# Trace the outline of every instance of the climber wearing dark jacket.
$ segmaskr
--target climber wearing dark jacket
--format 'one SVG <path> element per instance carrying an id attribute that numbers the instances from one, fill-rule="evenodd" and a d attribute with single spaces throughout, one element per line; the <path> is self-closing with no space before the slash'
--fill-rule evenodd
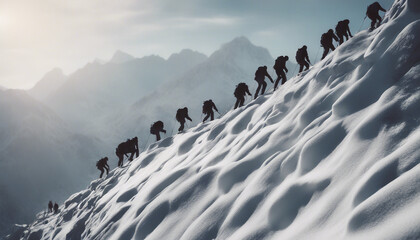
<path id="1" fill-rule="evenodd" d="M 276 90 L 279 83 L 280 79 L 282 79 L 282 85 L 287 81 L 286 72 L 287 74 L 288 70 L 286 66 L 286 62 L 289 60 L 288 56 L 279 56 L 275 61 L 275 65 L 272 67 L 275 69 L 277 76 L 277 78 L 274 85 L 274 90 Z"/>
<path id="2" fill-rule="evenodd" d="M 139 155 L 138 139 L 139 138 L 135 137 L 131 139 L 127 139 L 127 141 L 125 142 L 120 143 L 116 149 L 116 152 L 115 152 L 119 160 L 118 165 L 120 167 L 124 166 L 123 165 L 124 155 L 129 156 L 126 154 L 131 154 L 128 160 L 130 161 L 134 160 L 133 159 L 135 153 L 137 158 Z"/>
<path id="3" fill-rule="evenodd" d="M 310 60 L 309 59 L 307 50 L 307 46 L 305 44 L 303 47 L 298 49 L 296 53 L 296 60 L 299 65 L 300 65 L 299 72 L 300 74 L 303 70 L 304 66 L 306 67 L 305 70 L 305 71 L 309 69 Z"/>
<path id="4" fill-rule="evenodd" d="M 99 170 L 101 171 L 100 176 L 101 179 L 102 177 L 105 169 L 106 171 L 107 176 L 109 173 L 109 165 L 107 164 L 108 158 L 106 157 L 104 158 L 103 158 L 98 161 L 97 161 L 96 165 L 98 169 Z"/>
<path id="5" fill-rule="evenodd" d="M 166 133 L 166 130 L 162 129 L 164 128 L 164 125 L 162 121 L 158 121 L 154 123 L 153 123 L 150 129 L 150 133 L 155 135 L 156 137 L 156 141 L 159 141 L 161 139 L 160 136 L 160 132 Z"/>
<path id="6" fill-rule="evenodd" d="M 268 73 L 267 70 L 267 66 L 260 66 L 255 73 L 255 78 L 253 78 L 257 81 L 258 85 L 257 89 L 254 96 L 254 99 L 256 99 L 261 88 L 261 95 L 264 94 L 267 84 L 265 81 L 265 77 L 268 77 L 273 84 L 274 82 L 272 78 Z"/>
<path id="7" fill-rule="evenodd" d="M 187 118 L 190 121 L 192 121 L 188 114 L 188 109 L 189 108 L 185 107 L 181 109 L 178 109 L 176 115 L 176 119 L 181 125 L 178 130 L 180 132 L 184 130 L 184 125 Z"/>
<path id="8" fill-rule="evenodd" d="M 217 111 L 218 113 L 218 110 L 216 106 L 212 100 L 211 99 L 206 101 L 203 104 L 203 106 L 202 110 L 203 114 L 206 114 L 206 116 L 203 120 L 203 124 L 210 116 L 212 121 L 213 119 L 214 121 L 214 114 L 213 109 Z"/>
<path id="9" fill-rule="evenodd" d="M 55 202 L 53 209 L 54 207 L 54 213 L 57 214 L 58 213 L 59 205 L 56 203 Z"/>
<path id="10" fill-rule="evenodd" d="M 339 39 L 339 44 L 341 45 L 344 41 L 344 37 L 346 37 L 346 42 L 349 38 L 350 37 L 348 36 L 353 37 L 350 30 L 349 25 L 350 21 L 347 19 L 346 19 L 342 21 L 339 21 L 335 28 L 337 36 Z"/>
<path id="11" fill-rule="evenodd" d="M 380 11 L 386 12 L 386 10 L 377 2 L 375 2 L 368 6 L 366 14 L 372 22 L 371 21 L 371 26 L 370 30 L 376 29 L 375 28 L 375 24 L 377 28 L 378 27 L 379 27 L 382 21 L 382 19 L 379 14 L 379 10 Z"/>
<path id="12" fill-rule="evenodd" d="M 333 44 L 333 39 L 338 42 L 339 40 L 337 36 L 335 35 L 333 30 L 331 29 L 330 28 L 328 32 L 323 34 L 321 38 L 321 45 L 324 49 L 324 52 L 322 57 L 321 60 L 325 58 L 327 55 L 330 49 L 334 52 L 335 48 Z"/>
<path id="13" fill-rule="evenodd" d="M 237 100 L 235 104 L 234 109 L 238 108 L 236 107 L 241 107 L 244 105 L 246 93 L 247 94 L 250 96 L 251 96 L 251 93 L 249 91 L 248 85 L 244 83 L 239 83 L 236 87 L 235 91 L 234 92 L 234 96 L 235 96 Z"/>
<path id="14" fill-rule="evenodd" d="M 52 201 L 49 201 L 48 206 L 48 211 L 51 212 L 53 211 L 53 205 Z"/>

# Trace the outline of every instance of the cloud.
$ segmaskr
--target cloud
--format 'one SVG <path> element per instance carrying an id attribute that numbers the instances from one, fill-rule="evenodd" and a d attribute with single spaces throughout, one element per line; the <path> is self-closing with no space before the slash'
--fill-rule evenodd
<path id="1" fill-rule="evenodd" d="M 190 48 L 210 54 L 222 44 L 242 35 L 249 37 L 256 44 L 268 47 L 271 51 L 275 51 L 274 55 L 286 52 L 293 54 L 295 46 L 304 42 L 315 47 L 319 46 L 319 36 L 326 29 L 332 28 L 338 20 L 344 17 L 352 20 L 363 19 L 366 5 L 364 0 L 347 1 L 343 0 L 299 0 L 266 0 L 262 1 L 248 0 L 153 0 L 126 0 L 122 1 L 108 0 L 76 0 L 68 1 L 46 0 L 1 0 L 0 5 L 0 51 L 3 59 L 11 59 L 4 62 L 0 69 L 0 83 L 9 87 L 19 87 L 33 85 L 46 72 L 55 67 L 62 67 L 66 73 L 70 73 L 95 58 L 107 59 L 118 49 L 124 49 L 131 54 L 139 56 L 150 54 L 158 54 L 167 56 L 184 48 Z M 13 69 L 13 81 L 5 82 Z M 11 49 L 23 50 L 17 54 Z"/>

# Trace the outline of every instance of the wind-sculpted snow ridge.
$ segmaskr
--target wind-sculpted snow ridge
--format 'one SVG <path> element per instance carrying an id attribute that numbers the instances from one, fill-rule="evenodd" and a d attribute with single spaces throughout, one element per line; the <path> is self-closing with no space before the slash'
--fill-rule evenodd
<path id="1" fill-rule="evenodd" d="M 60 208 L 60 214 L 42 216 L 28 228 L 25 238 L 34 239 L 277 239 L 420 239 L 420 233 L 420 128 L 420 3 L 416 0 L 399 0 L 388 13 L 383 26 L 372 32 L 362 31 L 303 75 L 292 79 L 273 94 L 267 94 L 234 111 L 210 123 L 202 124 L 185 132 L 153 144 L 127 167 L 113 170 L 106 179 L 93 181 L 87 190 L 72 195 Z"/>

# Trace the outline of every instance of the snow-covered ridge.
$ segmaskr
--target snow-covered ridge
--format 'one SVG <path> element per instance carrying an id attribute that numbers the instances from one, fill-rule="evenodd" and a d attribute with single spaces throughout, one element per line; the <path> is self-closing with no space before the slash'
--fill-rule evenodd
<path id="1" fill-rule="evenodd" d="M 91 183 L 87 190 L 72 195 L 61 207 L 58 215 L 42 216 L 28 228 L 25 238 L 42 239 L 416 239 L 420 238 L 420 168 L 418 164 L 420 160 L 420 3 L 416 0 L 398 0 L 387 14 L 384 25 L 372 32 L 363 31 L 344 44 L 305 74 L 290 80 L 274 94 L 267 94 L 211 123 L 200 124 L 186 132 L 153 144 L 127 167 L 113 170 L 105 180 L 99 179 Z"/>
<path id="2" fill-rule="evenodd" d="M 34 87 L 27 91 L 33 97 L 41 101 L 46 98 L 53 92 L 57 90 L 60 86 L 62 86 L 67 79 L 68 78 L 67 76 L 63 74 L 62 70 L 58 68 L 54 68 L 54 69 L 47 73 L 45 75 L 40 81 L 36 83 Z"/>

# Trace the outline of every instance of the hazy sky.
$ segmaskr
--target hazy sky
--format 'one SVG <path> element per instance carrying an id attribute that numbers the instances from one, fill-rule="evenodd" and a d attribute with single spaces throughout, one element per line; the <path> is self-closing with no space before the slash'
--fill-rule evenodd
<path id="1" fill-rule="evenodd" d="M 273 57 L 286 54 L 294 59 L 296 49 L 304 44 L 308 45 L 310 57 L 314 58 L 319 48 L 320 35 L 335 26 L 336 22 L 345 18 L 350 19 L 352 32 L 356 33 L 362 23 L 366 8 L 372 1 L 358 0 L 148 0 L 0 0 L 0 85 L 11 88 L 30 88 L 48 71 L 55 67 L 62 68 L 67 75 L 96 58 L 107 60 L 119 49 L 137 57 L 153 54 L 157 54 L 166 57 L 185 48 L 190 48 L 209 55 L 223 44 L 238 36 L 246 36 L 255 44 L 268 48 Z M 388 10 L 393 0 L 378 1 Z M 363 26 L 368 26 L 368 19 Z"/>

